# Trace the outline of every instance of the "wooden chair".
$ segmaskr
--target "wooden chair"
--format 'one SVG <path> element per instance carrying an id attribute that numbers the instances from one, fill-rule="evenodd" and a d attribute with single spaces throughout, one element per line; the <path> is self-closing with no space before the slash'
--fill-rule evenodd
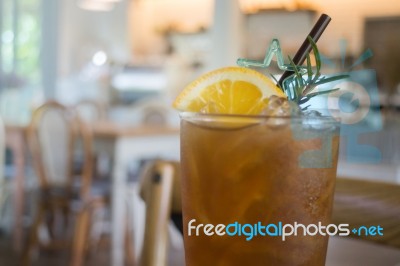
<path id="1" fill-rule="evenodd" d="M 157 126 L 162 125 L 166 125 L 170 124 L 171 120 L 171 114 L 176 114 L 172 108 L 161 98 L 157 97 L 145 97 L 147 98 L 140 99 L 129 105 L 123 106 L 118 107 L 120 108 L 114 108 L 113 112 L 110 113 L 111 118 L 119 123 L 123 124 L 136 125 Z"/>
<path id="2" fill-rule="evenodd" d="M 140 196 L 145 203 L 146 207 L 145 225 L 143 245 L 138 260 L 140 266 L 163 266 L 167 265 L 169 245 L 169 235 L 168 230 L 170 221 L 171 213 L 181 213 L 181 196 L 179 170 L 179 163 L 170 161 L 155 160 L 146 165 L 143 172 L 140 182 L 139 189 Z"/>
<path id="3" fill-rule="evenodd" d="M 79 119 L 75 112 L 54 101 L 49 101 L 34 111 L 27 133 L 28 144 L 32 154 L 33 164 L 39 180 L 39 196 L 36 216 L 32 225 L 27 246 L 24 252 L 23 263 L 29 266 L 33 250 L 41 244 L 39 240 L 39 229 L 42 224 L 46 224 L 51 238 L 49 243 L 43 246 L 53 248 L 70 246 L 72 241 L 65 241 L 65 236 L 60 240 L 56 230 L 60 227 L 61 222 L 57 225 L 56 220 L 61 215 L 63 227 L 62 233 L 68 232 L 70 214 L 76 214 L 77 217 L 73 232 L 72 258 L 71 265 L 77 266 L 82 264 L 84 252 L 87 247 L 86 242 L 88 236 L 90 221 L 90 215 L 96 206 L 104 206 L 107 201 L 107 193 L 92 194 L 92 139 L 90 130 Z M 73 162 L 76 145 L 80 145 L 84 160 L 82 171 L 79 177 L 75 176 L 73 172 Z"/>
<path id="4" fill-rule="evenodd" d="M 91 124 L 103 121 L 107 119 L 107 105 L 102 102 L 94 100 L 87 99 L 77 102 L 73 107 L 73 108 L 79 116 L 80 120 L 90 125 Z M 95 173 L 95 177 L 103 177 L 103 178 L 111 176 L 110 168 L 111 170 L 111 159 L 109 155 L 106 151 L 103 151 L 98 153 L 94 154 L 94 160 L 93 165 Z M 82 163 L 77 162 L 78 165 Z"/>
<path id="5" fill-rule="evenodd" d="M 106 104 L 103 103 L 98 101 L 92 100 L 86 99 L 88 100 L 84 100 L 80 101 L 74 105 L 74 108 L 82 120 L 89 123 L 98 121 L 105 120 L 107 116 L 107 109 Z"/>

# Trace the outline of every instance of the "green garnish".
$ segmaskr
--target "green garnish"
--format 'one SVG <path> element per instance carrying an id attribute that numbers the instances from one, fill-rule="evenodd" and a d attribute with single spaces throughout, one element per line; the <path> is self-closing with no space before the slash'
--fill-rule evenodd
<path id="1" fill-rule="evenodd" d="M 311 44 L 316 63 L 315 69 L 313 68 L 311 62 L 310 55 L 307 55 L 306 66 L 298 66 L 294 64 L 293 60 L 289 57 L 290 65 L 294 72 L 293 74 L 284 80 L 282 84 L 283 88 L 282 88 L 289 100 L 295 102 L 299 105 L 304 104 L 312 98 L 319 95 L 330 93 L 334 91 L 339 90 L 339 88 L 330 89 L 321 91 L 313 92 L 316 87 L 320 85 L 342 79 L 348 78 L 350 76 L 344 74 L 327 77 L 321 75 L 321 59 L 319 51 L 315 43 L 309 35 L 308 39 Z"/>
<path id="2" fill-rule="evenodd" d="M 240 58 L 236 61 L 238 65 L 244 67 L 261 67 L 265 68 L 269 67 L 273 56 L 275 55 L 279 69 L 286 71 L 293 71 L 294 73 L 285 79 L 282 83 L 282 87 L 280 87 L 276 78 L 270 74 L 273 79 L 287 96 L 288 100 L 296 103 L 300 106 L 316 96 L 329 93 L 338 90 L 339 88 L 332 89 L 321 91 L 314 91 L 316 87 L 320 85 L 349 77 L 349 75 L 337 75 L 329 77 L 322 76 L 320 71 L 321 69 L 321 58 L 317 46 L 311 37 L 308 35 L 308 39 L 312 47 L 316 63 L 315 69 L 312 65 L 310 57 L 311 56 L 307 55 L 306 62 L 306 66 L 297 66 L 289 56 L 290 64 L 285 64 L 279 43 L 278 39 L 273 39 L 263 61 Z M 307 109 L 308 106 L 301 109 Z"/>

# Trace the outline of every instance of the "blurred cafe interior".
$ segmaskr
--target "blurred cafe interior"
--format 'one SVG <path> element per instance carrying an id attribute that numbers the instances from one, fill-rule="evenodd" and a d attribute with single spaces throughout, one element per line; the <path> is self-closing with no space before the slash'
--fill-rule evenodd
<path id="1" fill-rule="evenodd" d="M 180 211 L 174 200 L 180 200 L 179 191 L 170 188 L 171 199 L 166 201 L 158 194 L 151 198 L 152 183 L 145 177 L 168 164 L 175 170 L 180 157 L 179 138 L 179 113 L 170 106 L 174 99 L 191 80 L 213 69 L 236 64 L 236 59 L 241 57 L 262 60 L 272 39 L 278 39 L 285 57 L 293 56 L 320 15 L 325 12 L 333 19 L 318 42 L 324 73 L 349 73 L 357 82 L 343 85 L 357 88 L 342 104 L 342 110 L 359 109 L 359 119 L 342 131 L 333 214 L 334 223 L 371 224 L 384 226 L 385 234 L 381 237 L 353 237 L 344 239 L 330 238 L 326 265 L 400 265 L 400 3 L 396 0 L 319 0 L 11 0 L 0 0 L 0 265 L 173 265 L 185 265 Z M 71 134 L 77 130 L 82 138 L 71 144 Z M 69 182 L 70 175 L 82 176 L 80 181 Z M 278 69 L 273 63 L 269 71 L 276 73 Z M 323 96 L 315 105 L 327 103 Z M 59 189 L 61 184 L 68 184 L 70 189 Z M 90 204 L 83 203 L 89 196 L 92 200 Z"/>

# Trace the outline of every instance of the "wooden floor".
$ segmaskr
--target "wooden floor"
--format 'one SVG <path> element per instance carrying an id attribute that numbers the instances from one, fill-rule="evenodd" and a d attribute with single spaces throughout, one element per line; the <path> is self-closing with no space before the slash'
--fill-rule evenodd
<path id="1" fill-rule="evenodd" d="M 339 178 L 337 182 L 333 215 L 333 219 L 335 223 L 348 223 L 355 227 L 363 225 L 381 225 L 384 229 L 384 236 L 380 237 L 361 237 L 362 240 L 361 245 L 374 244 L 380 245 L 371 247 L 369 252 L 361 246 L 360 251 L 358 256 L 345 254 L 347 250 L 353 250 L 354 243 L 358 243 L 349 238 L 344 240 L 349 245 L 345 246 L 340 242 L 335 246 L 333 245 L 328 252 L 328 261 L 334 262 L 326 265 L 375 265 L 367 262 L 374 261 L 362 253 L 367 252 L 369 256 L 375 255 L 375 261 L 385 261 L 385 263 L 379 265 L 395 265 L 394 261 L 400 265 L 399 257 L 395 250 L 400 250 L 400 186 L 392 184 L 377 182 L 355 180 L 343 178 Z M 68 251 L 43 251 L 38 255 L 34 261 L 33 266 L 59 266 L 68 265 L 70 257 Z M 11 247 L 11 241 L 9 237 L 0 234 L 0 266 L 20 266 L 21 255 L 13 251 Z M 85 264 L 89 266 L 95 266 L 110 265 L 110 247 L 104 247 L 89 256 Z M 394 250 L 387 250 L 395 254 L 392 256 L 375 254 L 371 251 L 379 250 L 381 246 L 391 248 Z M 343 261 L 348 261 L 356 258 L 357 264 L 342 264 Z M 177 266 L 176 262 L 169 265 Z M 358 264 L 361 260 L 365 263 Z M 178 257 L 176 254 L 170 257 Z"/>

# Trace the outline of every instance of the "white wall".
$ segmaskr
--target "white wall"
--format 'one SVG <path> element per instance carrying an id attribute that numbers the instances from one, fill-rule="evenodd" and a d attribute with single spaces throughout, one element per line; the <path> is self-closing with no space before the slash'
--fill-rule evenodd
<path id="1" fill-rule="evenodd" d="M 111 57 L 118 61 L 127 62 L 141 55 L 148 55 L 164 53 L 165 45 L 163 37 L 160 32 L 171 25 L 184 31 L 192 31 L 202 27 L 209 27 L 213 20 L 214 0 L 169 0 L 161 1 L 125 0 L 118 3 L 112 12 L 90 12 L 77 8 L 75 0 L 61 0 L 59 56 L 59 71 L 62 77 L 68 75 L 73 71 L 80 68 L 93 54 L 97 50 L 104 50 L 109 53 Z M 348 39 L 348 52 L 356 55 L 361 53 L 363 37 L 363 25 L 365 17 L 393 16 L 400 15 L 400 1 L 396 0 L 303 0 L 317 8 L 318 12 L 329 14 L 333 19 L 326 31 L 318 43 L 324 53 L 332 56 L 339 54 L 339 39 Z M 267 2 L 271 8 L 286 6 L 294 1 L 288 0 L 271 1 L 261 0 L 238 0 L 243 3 L 258 2 Z M 272 26 L 279 32 L 279 25 Z M 295 24 L 292 30 L 296 30 Z"/>
<path id="2" fill-rule="evenodd" d="M 140 53 L 148 53 L 162 51 L 159 42 L 160 38 L 157 34 L 157 30 L 168 24 L 180 25 L 184 28 L 195 28 L 195 26 L 209 26 L 212 22 L 213 0 L 195 0 L 191 1 L 183 0 L 167 0 L 163 1 L 137 1 L 142 4 L 132 5 L 130 12 L 130 25 L 131 31 L 135 33 L 132 46 L 134 50 Z M 362 52 L 363 33 L 364 17 L 395 16 L 400 14 L 400 0 L 305 0 L 300 2 L 308 3 L 317 8 L 318 12 L 322 13 L 326 13 L 332 17 L 332 21 L 324 34 L 319 41 L 319 46 L 324 53 L 332 56 L 340 54 L 339 47 L 339 40 L 344 39 L 348 40 L 348 52 L 356 55 Z M 272 8 L 287 7 L 295 1 L 289 0 L 238 0 L 242 3 L 265 2 Z M 271 25 L 278 31 L 279 31 L 279 25 Z M 293 25 L 293 30 L 296 30 L 296 25 Z"/>
<path id="3" fill-rule="evenodd" d="M 161 35 L 167 28 L 173 27 L 186 32 L 194 31 L 201 27 L 207 27 L 211 25 L 212 21 L 213 0 L 162 0 L 158 1 L 154 0 L 147 1 L 141 0 L 134 0 L 130 6 L 129 15 L 129 27 L 132 33 L 132 37 L 131 41 L 133 50 L 138 54 L 142 54 L 149 55 L 161 53 L 165 51 L 165 44 Z"/>
<path id="4" fill-rule="evenodd" d="M 338 44 L 338 40 L 345 38 L 348 40 L 348 46 L 349 52 L 357 55 L 362 52 L 364 24 L 364 17 L 371 17 L 394 16 L 400 16 L 400 1 L 396 0 L 326 0 L 315 1 L 319 10 L 328 14 L 333 18 L 327 30 L 319 42 L 321 46 L 326 47 L 328 53 L 339 54 Z"/>
<path id="5" fill-rule="evenodd" d="M 101 50 L 105 51 L 112 60 L 119 62 L 129 62 L 131 53 L 129 41 L 128 12 L 129 0 L 125 0 L 117 3 L 112 11 L 106 12 L 96 12 L 83 10 L 77 7 L 75 0 L 62 0 L 60 15 L 60 31 L 59 54 L 59 60 L 60 76 L 65 77 L 82 68 L 83 65 L 88 62 L 96 51 Z"/>
<path id="6" fill-rule="evenodd" d="M 40 50 L 41 72 L 41 77 L 44 95 L 46 99 L 54 98 L 55 94 L 55 89 L 57 82 L 58 70 L 58 65 L 59 53 L 57 49 L 59 43 L 58 32 L 59 26 L 60 24 L 58 18 L 60 13 L 60 9 L 59 2 L 50 0 L 42 0 L 41 11 L 43 13 L 41 23 L 42 23 L 41 46 Z"/>
<path id="7" fill-rule="evenodd" d="M 137 59 L 143 56 L 147 58 L 152 55 L 161 55 L 165 50 L 165 37 L 159 32 L 170 26 L 189 32 L 202 27 L 211 27 L 213 20 L 214 0 L 167 0 L 163 1 L 147 0 L 124 0 L 118 3 L 112 12 L 91 12 L 77 8 L 75 0 L 60 0 L 60 10 L 58 52 L 58 74 L 61 79 L 77 73 L 91 58 L 96 51 L 103 50 L 108 54 L 110 59 L 119 63 L 136 62 L 145 62 Z M 348 41 L 348 53 L 358 56 L 362 51 L 364 17 L 395 16 L 400 16 L 400 1 L 396 0 L 304 0 L 317 8 L 318 12 L 329 14 L 333 19 L 326 31 L 319 41 L 319 47 L 326 56 L 336 56 L 340 53 L 339 46 L 339 41 L 344 38 Z M 294 2 L 291 0 L 268 1 L 271 8 L 278 7 L 284 3 Z M 197 45 L 204 46 L 199 49 L 210 50 L 214 47 L 208 47 L 199 41 Z M 271 27 L 278 32 L 280 25 L 265 25 L 265 27 Z M 293 25 L 293 31 L 297 31 L 296 25 Z M 258 0 L 239 0 L 245 2 Z M 226 40 L 228 46 L 230 40 Z M 288 44 L 282 44 L 283 48 Z M 249 40 L 244 40 L 245 44 Z"/>

